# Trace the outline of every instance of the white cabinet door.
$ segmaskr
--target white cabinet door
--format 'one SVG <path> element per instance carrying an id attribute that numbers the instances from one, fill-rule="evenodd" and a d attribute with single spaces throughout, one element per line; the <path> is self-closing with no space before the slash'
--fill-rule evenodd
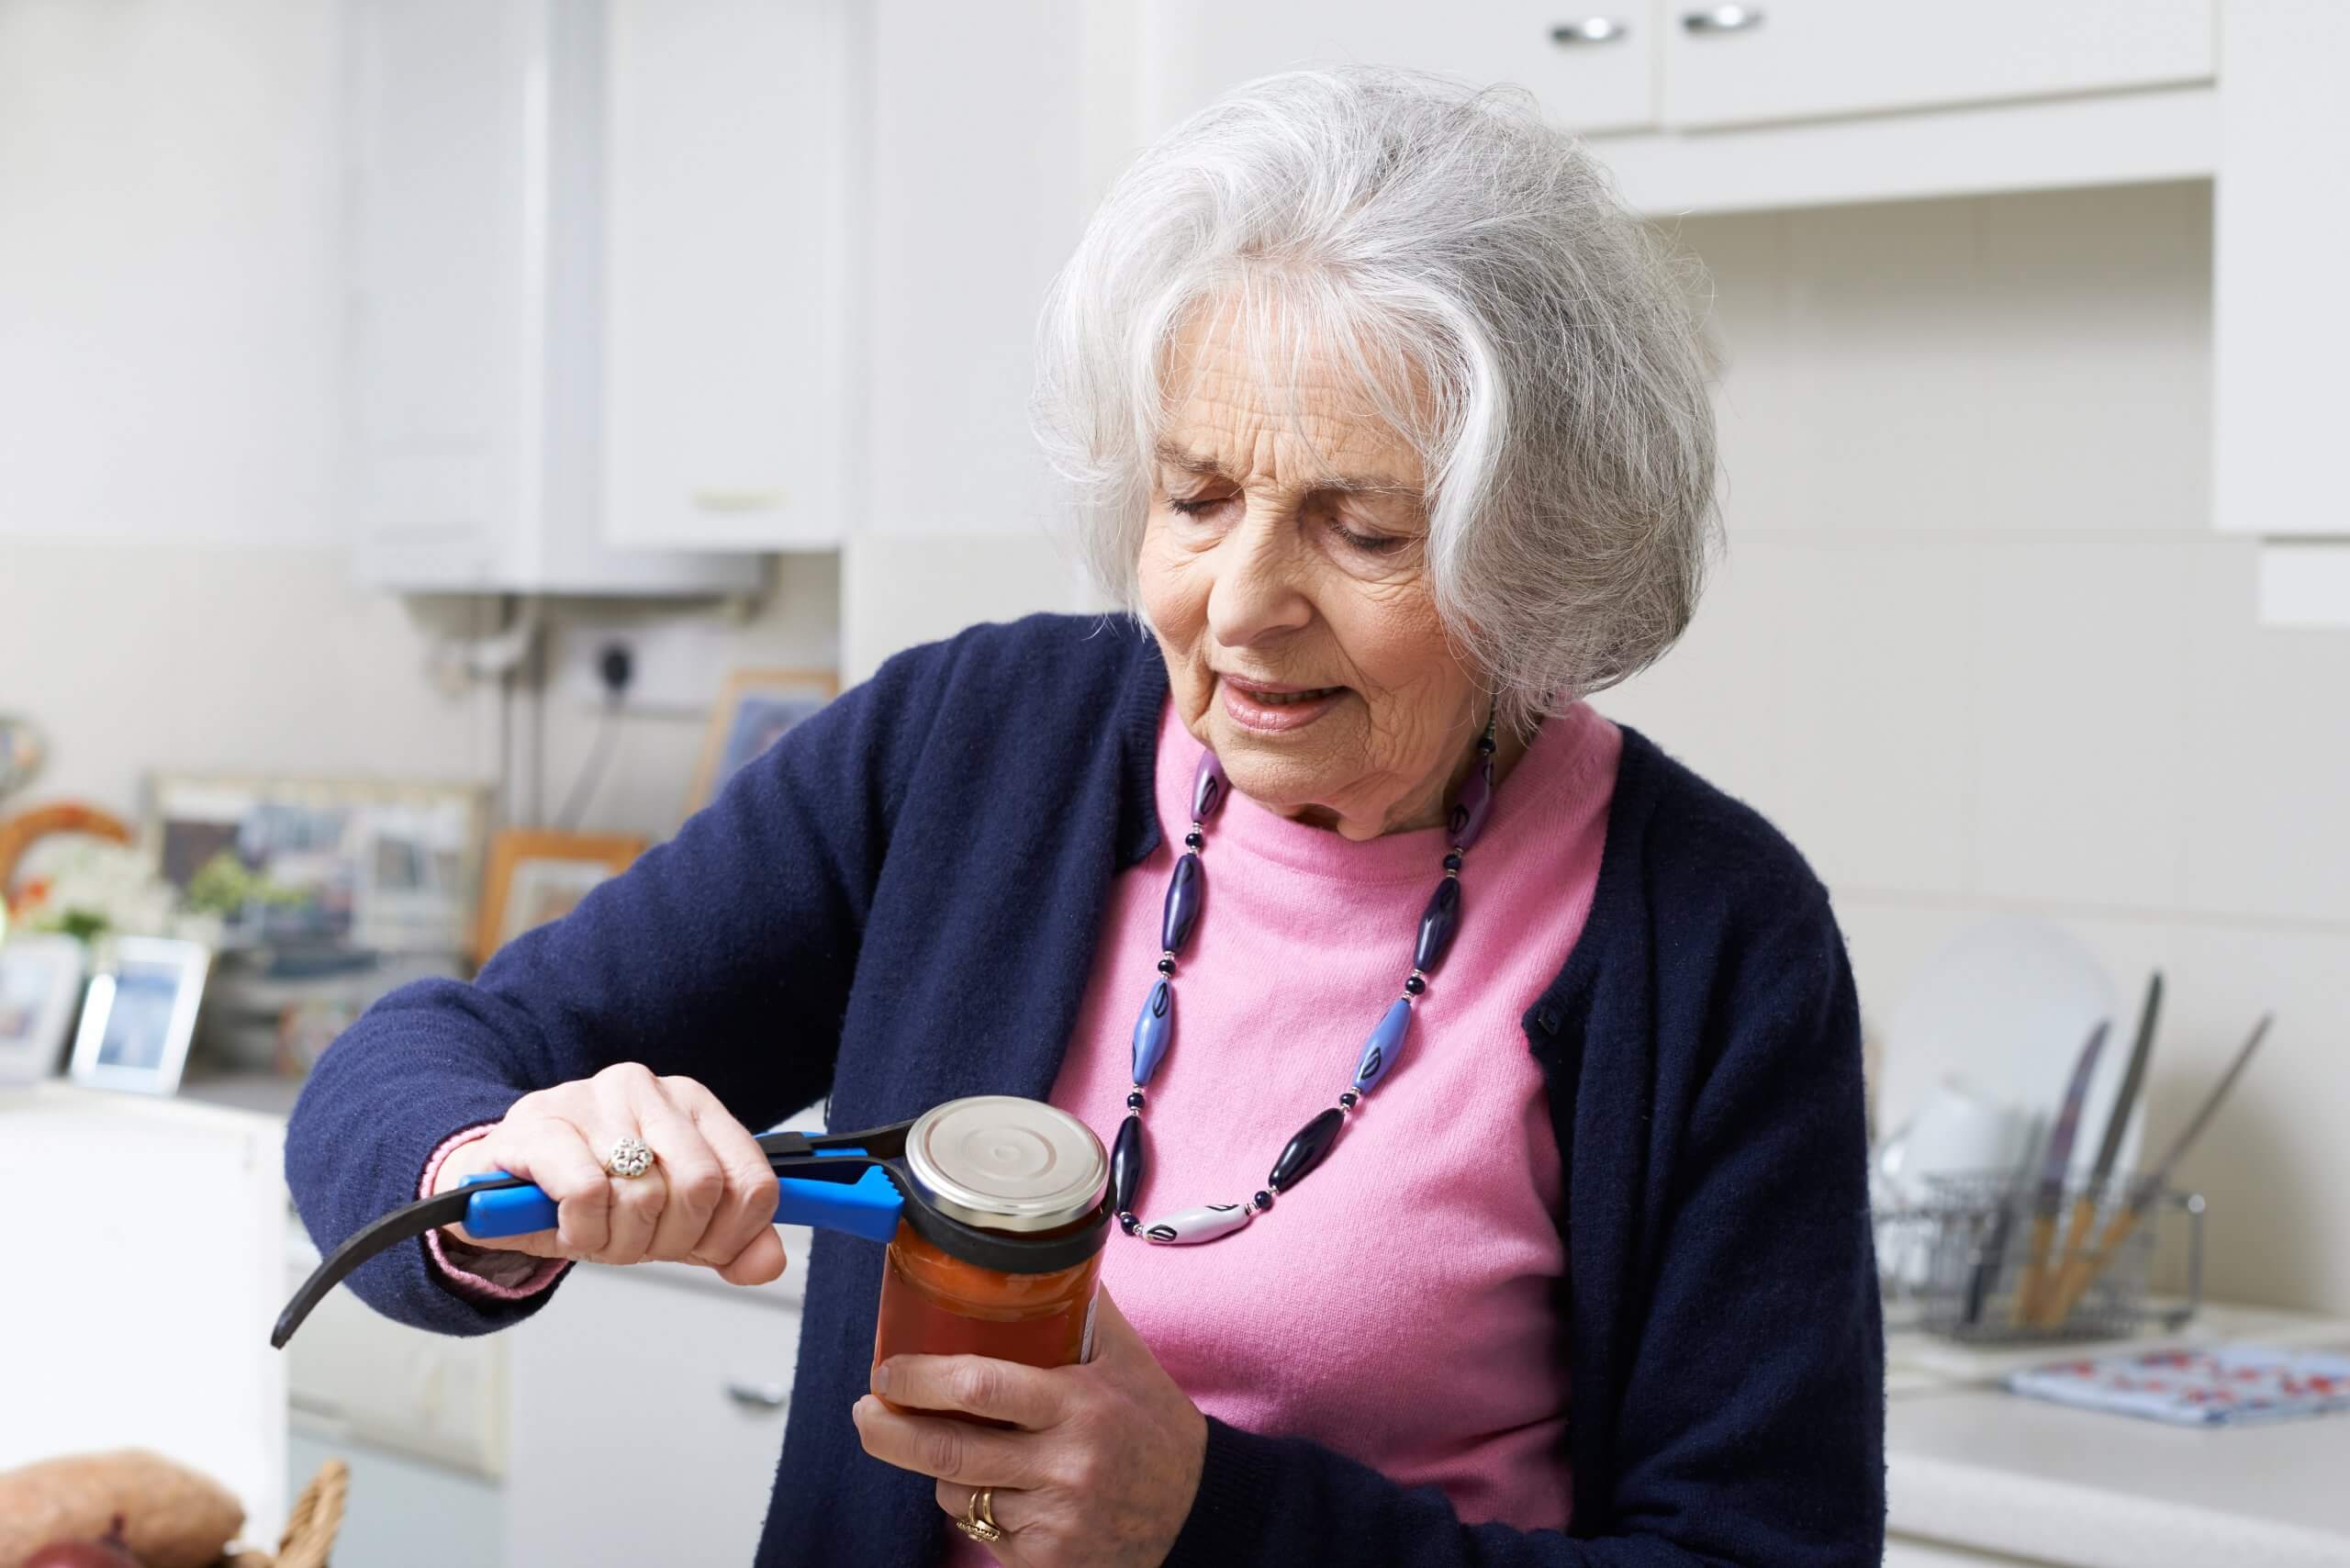
<path id="1" fill-rule="evenodd" d="M 1668 0 L 1662 44 L 1665 124 L 1693 128 L 1881 112 L 2206 81 L 2214 74 L 2217 25 L 2212 0 L 1753 0 L 1752 5 Z"/>
<path id="2" fill-rule="evenodd" d="M 822 547 L 841 534 L 851 224 L 847 203 L 852 51 L 846 0 L 612 0 L 609 41 L 607 537 L 630 546 Z"/>
<path id="3" fill-rule="evenodd" d="M 745 1563 L 753 1558 L 778 1462 L 801 1320 L 789 1287 L 807 1260 L 803 1239 L 786 1233 L 793 1274 L 756 1292 L 680 1282 L 668 1266 L 576 1267 L 542 1313 L 510 1331 L 510 1417 L 507 1489 L 509 1563 Z"/>
<path id="4" fill-rule="evenodd" d="M 1370 4 L 1301 3 L 1267 5 L 1259 0 L 1155 0 L 1146 14 L 1145 72 L 1155 73 L 1153 119 L 1169 125 L 1240 82 L 1296 66 L 1349 62 L 1434 71 L 1483 84 L 1511 84 L 1529 88 L 1558 124 L 1584 132 L 1641 129 L 1655 124 L 1656 0 L 1569 0 L 1562 5 L 1496 0 L 1438 6 L 1421 0 L 1382 0 Z"/>
<path id="5" fill-rule="evenodd" d="M 2227 6 L 2226 72 L 2221 82 L 2221 166 L 2214 185 L 2214 497 L 2217 525 L 2228 532 L 2350 537 L 2350 509 L 2340 478 L 2344 416 L 2343 365 L 2350 356 L 2350 321 L 2324 298 L 2332 290 L 2321 281 L 2350 241 L 2350 204 L 2343 200 L 2342 149 L 2350 135 L 2350 97 L 2341 87 L 2342 62 L 2350 58 L 2350 6 L 2340 0 L 2237 0 Z M 2263 565 L 2280 624 L 2307 624 L 2340 613 L 2344 591 L 2327 558 L 2304 550 L 2272 554 Z"/>
<path id="6" fill-rule="evenodd" d="M 245 1509 L 248 1541 L 276 1540 L 286 1506 L 287 1363 L 266 1339 L 285 1300 L 287 1214 L 281 1118 L 196 1103 L 47 1081 L 0 1091 L 0 1190 L 11 1194 L 0 1243 L 0 1472 L 61 1454 L 129 1447 L 150 1449 L 208 1474 L 236 1494 Z"/>
<path id="7" fill-rule="evenodd" d="M 356 4 L 346 9 L 352 94 L 352 283 L 350 308 L 355 392 L 352 483 L 361 573 L 366 580 L 458 588 L 495 583 L 509 571 L 510 538 L 539 499 L 529 457 L 536 450 L 535 385 L 521 323 L 532 306 L 529 213 L 532 176 L 521 84 L 543 48 L 537 19 L 528 8 L 461 0 L 419 0 L 415 5 Z"/>

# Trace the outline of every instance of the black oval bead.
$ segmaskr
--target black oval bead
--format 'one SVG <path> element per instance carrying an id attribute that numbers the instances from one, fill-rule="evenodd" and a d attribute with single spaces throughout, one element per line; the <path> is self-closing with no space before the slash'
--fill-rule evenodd
<path id="1" fill-rule="evenodd" d="M 1139 1223 L 1136 1215 L 1129 1212 L 1117 1214 L 1117 1220 L 1123 1230 L 1130 1236 L 1136 1233 Z"/>
<path id="2" fill-rule="evenodd" d="M 1448 853 L 1444 858 L 1443 865 L 1445 869 L 1456 872 L 1460 869 L 1463 862 L 1462 854 L 1456 849 Z"/>
<path id="3" fill-rule="evenodd" d="M 1350 1090 L 1341 1093 L 1338 1097 L 1338 1103 L 1343 1107 L 1351 1109 L 1358 1103 L 1359 1096 L 1357 1092 Z"/>
<path id="4" fill-rule="evenodd" d="M 1456 877 L 1442 878 L 1425 909 L 1419 926 L 1413 964 L 1414 969 L 1432 973 L 1438 968 L 1460 924 L 1460 886 Z"/>
<path id="5" fill-rule="evenodd" d="M 1201 860 L 1196 851 L 1181 857 L 1176 864 L 1167 891 L 1162 918 L 1162 951 L 1179 954 L 1186 945 L 1199 912 L 1202 886 Z"/>
<path id="6" fill-rule="evenodd" d="M 1267 1184 L 1274 1193 L 1282 1192 L 1308 1175 L 1328 1154 L 1345 1121 L 1345 1113 L 1335 1107 L 1323 1111 L 1290 1139 L 1270 1173 Z"/>
<path id="7" fill-rule="evenodd" d="M 1405 993 L 1416 996 L 1423 993 L 1426 989 L 1426 981 L 1419 974 L 1413 974 L 1405 980 L 1404 987 Z"/>
<path id="8" fill-rule="evenodd" d="M 1131 1092 L 1126 1099 L 1126 1105 L 1131 1109 L 1140 1110 L 1143 1106 L 1145 1100 L 1144 1094 L 1140 1090 Z"/>
<path id="9" fill-rule="evenodd" d="M 1157 964 L 1158 972 L 1162 975 L 1170 976 L 1176 971 L 1176 961 L 1170 957 L 1162 956 Z"/>
<path id="10" fill-rule="evenodd" d="M 1259 1213 L 1267 1210 L 1272 1205 L 1273 1198 L 1270 1192 L 1260 1190 L 1253 1195 L 1252 1204 Z"/>
<path id="11" fill-rule="evenodd" d="M 1114 1139 L 1111 1159 L 1112 1192 L 1113 1209 L 1123 1215 L 1129 1210 L 1143 1176 L 1145 1158 L 1141 1138 L 1141 1122 L 1138 1116 L 1129 1114 Z"/>
<path id="12" fill-rule="evenodd" d="M 1186 833 L 1184 843 L 1188 848 L 1195 850 L 1203 847 L 1203 836 L 1198 830 Z"/>

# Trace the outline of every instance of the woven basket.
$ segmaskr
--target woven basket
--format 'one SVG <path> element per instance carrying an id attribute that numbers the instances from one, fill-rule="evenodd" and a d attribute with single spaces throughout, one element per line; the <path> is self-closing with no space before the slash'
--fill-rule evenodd
<path id="1" fill-rule="evenodd" d="M 291 1509 L 274 1557 L 257 1551 L 247 1551 L 224 1560 L 220 1568 L 326 1568 L 343 1517 L 349 1477 L 348 1464 L 338 1459 L 328 1459 L 299 1495 Z"/>

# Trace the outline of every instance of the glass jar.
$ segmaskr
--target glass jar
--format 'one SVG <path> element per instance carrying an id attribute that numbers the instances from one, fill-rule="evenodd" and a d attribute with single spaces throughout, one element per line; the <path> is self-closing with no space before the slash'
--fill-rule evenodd
<path id="1" fill-rule="evenodd" d="M 915 1187 L 886 1256 L 873 1361 L 901 1353 L 977 1354 L 1049 1369 L 1084 1361 L 1091 1357 L 1095 1293 L 1109 1225 L 1108 1158 L 1098 1137 L 1080 1120 L 1043 1103 L 1013 1096 L 981 1096 L 949 1102 L 919 1117 L 906 1134 L 905 1167 Z"/>

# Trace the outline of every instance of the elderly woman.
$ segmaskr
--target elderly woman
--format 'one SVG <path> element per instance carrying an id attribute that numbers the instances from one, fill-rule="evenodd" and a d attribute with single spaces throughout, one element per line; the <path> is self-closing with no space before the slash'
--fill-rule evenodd
<path id="1" fill-rule="evenodd" d="M 288 1172 L 311 1233 L 328 1247 L 381 1211 L 492 1168 L 529 1176 L 559 1200 L 559 1229 L 498 1244 L 439 1233 L 374 1260 L 352 1282 L 386 1314 L 451 1334 L 505 1328 L 543 1307 L 572 1261 L 685 1260 L 746 1285 L 780 1273 L 773 1176 L 749 1134 L 828 1096 L 833 1126 L 877 1126 L 976 1092 L 1041 1098 L 1141 1150 L 1144 1172 L 1103 1263 L 1092 1360 L 1052 1372 L 968 1356 L 871 1361 L 879 1268 L 869 1242 L 817 1236 L 793 1402 L 759 1563 L 1254 1564 L 1855 1564 L 1881 1553 L 1881 1349 L 1865 1206 L 1857 1013 L 1843 946 L 1823 888 L 1770 826 L 1582 700 L 1661 655 L 1692 615 L 1709 539 L 1714 455 L 1700 343 L 1657 246 L 1617 208 L 1600 169 L 1521 101 L 1385 73 L 1284 75 L 1226 98 L 1151 148 L 1107 197 L 1046 307 L 1039 423 L 1083 495 L 1091 562 L 1137 621 L 1039 617 L 907 652 L 749 767 L 670 842 L 461 984 L 426 981 L 387 996 L 319 1062 L 291 1125 Z M 1308 1180 L 1267 1180 L 1287 1139 L 1316 1119 L 1344 1126 Z M 1160 934 L 1169 879 L 1204 885 L 1189 936 Z M 607 1155 L 630 1137 L 655 1151 L 650 1172 L 614 1175 Z M 984 1496 L 991 1549 L 954 1533 Z M 1168 1039 L 1156 1073 L 1133 1047 Z"/>

